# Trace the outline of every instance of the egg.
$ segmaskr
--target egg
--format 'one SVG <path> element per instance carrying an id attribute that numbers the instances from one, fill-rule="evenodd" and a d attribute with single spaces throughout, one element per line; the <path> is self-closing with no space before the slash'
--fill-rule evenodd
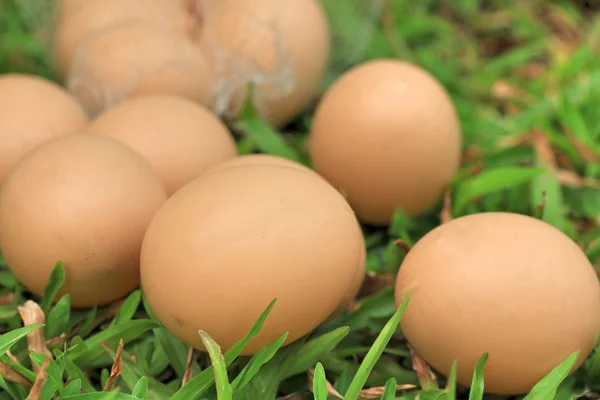
<path id="1" fill-rule="evenodd" d="M 213 105 L 216 111 L 234 118 L 239 114 L 240 106 L 247 95 L 248 83 L 255 83 L 254 101 L 259 113 L 275 127 L 283 126 L 305 109 L 318 92 L 320 83 L 328 65 L 330 49 L 330 38 L 327 18 L 319 2 L 315 0 L 224 0 L 199 2 L 203 21 L 200 34 L 200 45 L 206 55 L 215 77 Z"/>
<path id="2" fill-rule="evenodd" d="M 27 153 L 45 141 L 58 136 L 74 133 L 80 129 L 88 122 L 88 118 L 82 107 L 73 96 L 60 86 L 44 78 L 26 74 L 13 73 L 0 75 L 0 187 L 11 168 Z"/>
<path id="3" fill-rule="evenodd" d="M 142 286 L 151 309 L 166 328 L 185 343 L 200 350 L 204 349 L 197 330 L 203 330 L 212 336 L 225 351 L 245 336 L 250 328 L 272 300 L 278 299 L 262 329 L 243 351 L 244 355 L 253 354 L 288 331 L 286 345 L 309 333 L 338 308 L 352 283 L 361 256 L 362 232 L 352 210 L 340 194 L 321 178 L 301 170 L 273 164 L 258 164 L 226 168 L 206 174 L 183 187 L 170 198 L 154 217 L 144 238 L 141 260 Z"/>
<path id="4" fill-rule="evenodd" d="M 190 17 L 180 5 L 173 1 L 156 0 L 60 0 L 58 10 L 58 17 L 54 34 L 53 47 L 53 53 L 56 72 L 65 77 L 71 64 L 76 57 L 76 53 L 81 50 L 81 44 L 87 36 L 95 32 L 108 29 L 114 24 L 129 21 L 141 21 L 178 32 L 184 35 L 192 29 L 192 23 Z"/>
<path id="5" fill-rule="evenodd" d="M 485 390 L 490 393 L 507 395 L 528 393 L 534 385 L 575 351 L 580 351 L 574 369 L 582 364 L 593 348 L 600 332 L 600 286 L 592 265 L 583 252 L 570 238 L 552 226 L 532 217 L 504 212 L 489 212 L 457 218 L 430 231 L 411 249 L 401 265 L 396 282 L 396 300 L 399 305 L 405 296 L 409 296 L 409 303 L 400 323 L 403 333 L 413 347 L 432 367 L 447 375 L 453 361 L 457 359 L 457 377 L 460 384 L 470 385 L 475 365 L 484 352 L 490 353 L 485 368 Z"/>
<path id="6" fill-rule="evenodd" d="M 42 295 L 55 264 L 63 260 L 67 279 L 59 294 L 70 294 L 72 307 L 87 307 L 107 304 L 122 297 L 139 285 L 139 262 L 142 240 L 146 229 L 155 213 L 166 200 L 166 195 L 159 177 L 150 165 L 132 149 L 110 138 L 89 134 L 72 134 L 47 141 L 25 156 L 11 171 L 0 192 L 0 239 L 3 255 L 10 269 L 19 281 L 35 294 Z"/>
<path id="7" fill-rule="evenodd" d="M 384 59 L 377 59 L 357 66 L 344 73 L 326 92 L 317 107 L 309 137 L 309 151 L 315 170 L 346 195 L 361 222 L 373 225 L 388 225 L 395 211 L 400 208 L 411 217 L 426 212 L 439 201 L 444 190 L 452 181 L 459 166 L 462 142 L 460 124 L 453 103 L 443 87 L 429 73 L 417 66 L 403 61 Z"/>
<path id="8" fill-rule="evenodd" d="M 235 167 L 239 166 L 263 164 L 276 165 L 297 169 L 297 170 L 316 174 L 313 170 L 295 161 L 283 157 L 267 154 L 248 154 L 232 158 L 218 164 L 209 170 L 209 172 L 219 171 L 225 168 Z"/>
<path id="9" fill-rule="evenodd" d="M 207 109 L 187 99 L 169 95 L 147 95 L 128 99 L 105 111 L 98 116 L 87 126 L 86 131 L 111 137 L 129 146 L 145 157 L 160 175 L 169 196 L 184 185 L 202 174 L 211 167 L 236 156 L 237 152 L 234 139 L 226 126 Z"/>
<path id="10" fill-rule="evenodd" d="M 202 53 L 185 37 L 171 30 L 147 23 L 130 21 L 112 25 L 107 29 L 89 35 L 82 43 L 69 71 L 68 87 L 93 115 L 127 98 L 145 94 L 169 94 L 181 96 L 202 104 L 207 103 L 210 95 L 211 85 L 211 77 L 209 67 Z"/>

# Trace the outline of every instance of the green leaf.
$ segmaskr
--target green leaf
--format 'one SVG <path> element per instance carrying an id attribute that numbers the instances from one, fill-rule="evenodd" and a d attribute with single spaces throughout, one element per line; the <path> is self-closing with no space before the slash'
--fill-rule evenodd
<path id="1" fill-rule="evenodd" d="M 120 307 L 118 313 L 117 313 L 109 326 L 112 327 L 118 324 L 130 321 L 133 317 L 140 303 L 141 299 L 141 290 L 136 290 L 130 294 Z"/>
<path id="2" fill-rule="evenodd" d="M 114 391 L 112 392 L 102 392 L 88 393 L 76 395 L 61 397 L 61 400 L 110 400 L 139 400 L 139 398 L 126 394 Z"/>
<path id="3" fill-rule="evenodd" d="M 93 328 L 94 323 L 96 316 L 98 308 L 99 307 L 95 306 L 89 310 L 78 334 L 82 337 L 86 337 L 90 335 Z"/>
<path id="4" fill-rule="evenodd" d="M 288 378 L 294 375 L 302 373 L 306 371 L 318 362 L 320 357 L 324 354 L 332 351 L 348 334 L 350 330 L 349 327 L 344 326 L 322 335 L 305 343 L 295 356 L 292 365 L 285 378 Z"/>
<path id="5" fill-rule="evenodd" d="M 468 204 L 477 197 L 482 196 L 521 185 L 530 181 L 537 176 L 545 172 L 545 168 L 511 167 L 503 167 L 483 171 L 478 175 L 460 182 L 455 189 L 455 193 L 453 205 L 454 206 L 453 215 L 460 215 Z"/>
<path id="6" fill-rule="evenodd" d="M 562 382 L 566 379 L 574 365 L 579 355 L 579 351 L 575 351 L 568 356 L 563 362 L 554 368 L 539 382 L 535 385 L 527 396 L 522 400 L 554 400 L 558 388 Z"/>
<path id="7" fill-rule="evenodd" d="M 47 284 L 44 291 L 43 299 L 41 305 L 42 310 L 46 313 L 48 312 L 52 304 L 58 293 L 62 287 L 65 281 L 66 276 L 63 261 L 58 261 L 50 276 Z"/>
<path id="8" fill-rule="evenodd" d="M 63 333 L 68 331 L 70 316 L 70 295 L 65 295 L 60 298 L 48 315 L 45 330 L 46 338 L 50 339 L 59 336 Z"/>
<path id="9" fill-rule="evenodd" d="M 395 378 L 390 378 L 386 383 L 384 387 L 384 392 L 383 392 L 380 400 L 395 400 L 397 391 L 396 389 L 397 383 Z"/>
<path id="10" fill-rule="evenodd" d="M 44 386 L 47 394 L 50 398 L 54 393 L 57 390 L 62 393 L 63 389 L 63 384 L 62 379 L 63 371 L 58 365 L 55 361 L 50 359 L 46 372 L 49 378 Z M 40 368 L 44 363 L 48 357 L 46 355 L 34 353 L 30 353 L 30 357 Z"/>
<path id="11" fill-rule="evenodd" d="M 172 334 L 164 327 L 160 327 L 153 330 L 154 334 L 167 357 L 171 365 L 175 371 L 178 377 L 182 378 L 186 370 L 188 349 L 186 345 L 184 344 Z"/>
<path id="12" fill-rule="evenodd" d="M 99 333 L 85 340 L 84 343 L 87 349 L 82 351 L 73 352 L 69 355 L 76 364 L 88 366 L 98 360 L 104 354 L 104 350 L 100 344 L 102 340 L 113 346 L 122 338 L 125 343 L 138 338 L 144 333 L 158 326 L 158 322 L 151 320 L 132 320 L 115 326 Z"/>
<path id="13" fill-rule="evenodd" d="M 42 324 L 33 324 L 28 326 L 13 330 L 4 334 L 0 335 L 0 356 L 3 356 L 12 346 L 29 333 L 32 332 L 41 327 L 45 325 Z"/>
<path id="14" fill-rule="evenodd" d="M 198 399 L 214 382 L 211 371 L 212 367 L 209 367 L 196 376 L 176 392 L 175 395 L 169 400 L 183 400 Z M 249 341 L 259 333 L 264 323 L 276 302 L 276 298 L 268 306 L 265 310 L 259 317 L 246 336 L 226 352 L 224 356 L 226 366 L 228 366 L 238 357 Z"/>
<path id="15" fill-rule="evenodd" d="M 469 400 L 482 400 L 484 393 L 484 367 L 489 355 L 488 353 L 484 353 L 478 361 L 475 368 L 469 393 Z"/>
<path id="16" fill-rule="evenodd" d="M 359 395 L 376 363 L 382 355 L 384 350 L 397 328 L 401 318 L 408 304 L 408 296 L 406 296 L 400 306 L 378 336 L 373 345 L 365 357 L 351 383 L 349 388 L 344 397 L 344 400 L 354 400 L 358 399 Z"/>
<path id="17" fill-rule="evenodd" d="M 204 345 L 209 354 L 213 369 L 217 394 L 219 400 L 232 400 L 232 395 L 233 391 L 229 381 L 227 370 L 227 366 L 219 345 L 211 338 L 209 334 L 203 331 L 199 331 L 198 334 L 199 334 Z"/>
<path id="18" fill-rule="evenodd" d="M 258 114 L 253 104 L 252 99 L 254 90 L 251 84 L 238 122 L 237 126 L 255 145 L 258 149 L 265 153 L 276 155 L 299 162 L 301 161 L 301 157 L 295 149 L 287 143 L 283 137 L 276 131 L 262 118 Z"/>
<path id="19" fill-rule="evenodd" d="M 274 342 L 263 348 L 258 351 L 233 381 L 231 386 L 234 391 L 236 391 L 247 385 L 250 381 L 258 372 L 262 366 L 271 360 L 287 338 L 288 334 L 287 332 Z"/>
<path id="20" fill-rule="evenodd" d="M 63 392 L 63 398 L 67 396 L 71 396 L 79 394 L 81 394 L 82 388 L 82 383 L 80 379 L 76 379 L 72 381 L 65 387 L 65 388 Z"/>
<path id="21" fill-rule="evenodd" d="M 143 376 L 138 381 L 132 391 L 132 396 L 134 396 L 140 399 L 145 399 L 148 392 L 148 380 L 147 378 Z"/>
<path id="22" fill-rule="evenodd" d="M 328 391 L 327 386 L 326 375 L 322 364 L 317 362 L 314 373 L 313 386 L 314 400 L 327 400 L 328 396 Z"/>
<path id="23" fill-rule="evenodd" d="M 457 371 L 456 373 L 457 364 L 456 360 L 452 363 L 451 367 L 450 372 L 448 375 L 448 377 L 446 389 L 447 394 L 446 399 L 449 400 L 455 400 L 456 398 L 457 380 Z"/>

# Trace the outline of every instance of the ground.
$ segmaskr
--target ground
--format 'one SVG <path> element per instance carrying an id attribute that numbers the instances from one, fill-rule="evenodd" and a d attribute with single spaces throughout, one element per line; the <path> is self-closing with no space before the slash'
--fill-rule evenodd
<path id="1" fill-rule="evenodd" d="M 446 203 L 426 216 L 413 219 L 399 216 L 388 230 L 368 230 L 368 278 L 363 289 L 363 298 L 344 315 L 323 325 L 307 343 L 280 349 L 268 348 L 250 361 L 235 357 L 234 349 L 224 355 L 212 354 L 215 373 L 205 368 L 211 361 L 205 356 L 188 357 L 188 349 L 146 315 L 142 294 L 137 290 L 123 302 L 90 311 L 73 311 L 65 300 L 53 305 L 47 301 L 64 278 L 59 265 L 38 308 L 30 302 L 27 309 L 17 309 L 29 296 L 6 269 L 0 270 L 0 374 L 0 399 L 48 399 L 59 395 L 66 399 L 131 399 L 135 398 L 210 399 L 237 399 L 312 398 L 320 400 L 337 398 L 356 399 L 361 389 L 363 398 L 481 398 L 481 380 L 477 373 L 471 393 L 431 379 L 422 363 L 411 363 L 411 356 L 397 328 L 402 309 L 396 315 L 390 278 L 398 269 L 406 248 L 445 218 L 478 211 L 503 210 L 535 215 L 561 229 L 578 242 L 592 261 L 600 268 L 600 122 L 597 110 L 600 103 L 600 17 L 594 12 L 600 5 L 597 1 L 492 0 L 355 1 L 326 0 L 337 46 L 325 86 L 349 66 L 375 57 L 395 57 L 412 61 L 426 68 L 448 89 L 458 109 L 465 139 L 463 166 Z M 43 15 L 43 2 L 0 0 L 0 72 L 30 72 L 53 78 L 47 39 L 53 27 Z M 283 133 L 275 132 L 259 122 L 241 124 L 240 151 L 259 150 L 278 155 L 290 151 L 306 154 L 304 139 L 311 113 L 310 109 Z M 600 398 L 600 356 L 592 356 L 583 368 L 556 388 L 565 376 L 561 369 L 539 385 L 529 398 L 543 399 Z M 46 311 L 46 346 L 31 335 L 28 348 L 36 353 L 50 348 L 56 358 L 39 372 L 42 358 L 34 354 L 32 368 L 25 334 L 37 326 L 21 328 L 28 319 L 35 321 Z M 117 389 L 109 393 L 96 392 L 102 388 Z M 231 363 L 228 376 L 223 365 Z M 78 396 L 80 387 L 86 394 Z"/>

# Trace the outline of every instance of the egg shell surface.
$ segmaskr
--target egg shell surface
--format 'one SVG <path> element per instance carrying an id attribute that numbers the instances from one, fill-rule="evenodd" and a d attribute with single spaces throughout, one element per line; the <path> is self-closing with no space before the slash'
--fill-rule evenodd
<path id="1" fill-rule="evenodd" d="M 184 35 L 192 28 L 190 17 L 185 11 L 181 5 L 169 0 L 60 0 L 59 4 L 57 21 L 53 44 L 53 52 L 56 71 L 62 76 L 66 75 L 72 62 L 76 57 L 76 53 L 81 50 L 81 45 L 85 38 L 97 31 L 105 29 L 115 24 L 131 21 L 141 21 L 158 27 L 162 27 Z"/>
<path id="2" fill-rule="evenodd" d="M 110 138 L 89 134 L 73 134 L 47 141 L 24 157 L 11 172 L 0 192 L 0 239 L 3 255 L 11 271 L 31 292 L 41 296 L 55 264 L 60 260 L 64 262 L 66 281 L 59 294 L 70 294 L 72 307 L 87 307 L 107 304 L 122 297 L 138 286 L 140 249 L 145 231 L 156 211 L 167 199 L 159 177 L 150 165 L 132 149 Z"/>
<path id="3" fill-rule="evenodd" d="M 315 96 L 328 65 L 331 42 L 327 18 L 319 2 L 314 0 L 222 0 L 201 3 L 203 19 L 200 44 L 213 70 L 214 82 L 214 104 L 218 112 L 223 111 L 230 116 L 236 117 L 246 96 L 249 83 L 255 83 L 254 102 L 260 114 L 274 126 L 281 127 L 303 111 Z"/>
<path id="4" fill-rule="evenodd" d="M 272 300 L 277 301 L 259 334 L 251 340 L 241 354 L 252 354 L 289 331 L 285 345 L 309 333 L 321 323 L 340 305 L 355 275 L 361 255 L 362 233 L 353 212 L 340 194 L 322 179 L 298 169 L 275 165 L 245 165 L 208 173 L 185 186 L 172 196 L 156 215 L 147 231 L 142 248 L 141 269 L 142 285 L 151 310 L 171 332 L 187 344 L 199 349 L 204 349 L 197 330 L 207 331 L 225 351 L 245 336 L 250 328 Z"/>
<path id="5" fill-rule="evenodd" d="M 384 59 L 377 59 L 357 66 L 344 73 L 327 91 L 317 106 L 309 138 L 309 150 L 315 169 L 346 196 L 361 222 L 374 225 L 388 225 L 398 206 L 409 215 L 414 216 L 424 213 L 439 201 L 444 190 L 451 182 L 459 167 L 461 151 L 461 129 L 455 109 L 446 91 L 430 74 L 419 67 L 403 61 Z"/>
<path id="6" fill-rule="evenodd" d="M 485 390 L 490 393 L 508 395 L 527 393 L 539 381 L 575 351 L 580 351 L 574 370 L 580 366 L 593 348 L 600 332 L 600 286 L 595 271 L 583 252 L 570 238 L 552 226 L 532 217 L 504 212 L 488 212 L 458 218 L 431 231 L 415 244 L 401 265 L 396 284 L 396 300 L 399 305 L 404 296 L 409 296 L 409 303 L 400 323 L 403 333 L 415 350 L 434 368 L 447 375 L 453 361 L 457 359 L 457 380 L 464 385 L 470 385 L 475 365 L 484 352 L 490 353 L 485 368 Z"/>
<path id="7" fill-rule="evenodd" d="M 209 170 L 212 172 L 219 171 L 226 168 L 249 165 L 254 165 L 258 164 L 261 165 L 265 164 L 270 165 L 278 165 L 288 167 L 315 174 L 315 172 L 311 169 L 298 162 L 279 156 L 268 154 L 247 154 L 232 158 L 218 164 Z"/>
<path id="8" fill-rule="evenodd" d="M 53 82 L 40 77 L 26 74 L 11 73 L 0 75 L 0 186 L 12 167 L 27 153 L 42 143 L 58 136 L 75 133 L 88 123 L 88 118 L 82 107 L 74 97 L 63 88 Z"/>
<path id="9" fill-rule="evenodd" d="M 187 99 L 170 95 L 147 95 L 128 99 L 105 111 L 98 116 L 87 126 L 86 131 L 111 137 L 129 146 L 145 157 L 160 175 L 169 196 L 184 185 L 202 174 L 213 166 L 235 157 L 237 153 L 234 139 L 228 129 L 217 117 L 204 107 Z"/>
<path id="10" fill-rule="evenodd" d="M 138 21 L 115 24 L 87 36 L 68 71 L 68 87 L 80 100 L 89 112 L 94 115 L 126 98 L 144 94 L 169 94 L 181 96 L 202 104 L 208 103 L 211 89 L 211 74 L 205 57 L 189 39 L 169 29 Z"/>

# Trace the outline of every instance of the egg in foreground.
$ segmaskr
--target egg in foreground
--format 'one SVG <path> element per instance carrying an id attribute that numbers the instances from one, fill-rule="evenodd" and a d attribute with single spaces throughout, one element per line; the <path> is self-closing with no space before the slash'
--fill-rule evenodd
<path id="1" fill-rule="evenodd" d="M 176 336 L 187 344 L 199 349 L 204 349 L 197 330 L 207 331 L 225 351 L 245 336 L 249 329 L 272 300 L 278 299 L 262 330 L 246 347 L 243 354 L 252 354 L 289 331 L 286 345 L 309 333 L 336 310 L 349 290 L 361 259 L 362 233 L 353 212 L 341 195 L 322 179 L 311 173 L 277 165 L 249 165 L 228 168 L 204 175 L 185 186 L 173 195 L 158 212 L 149 227 L 143 242 L 141 261 L 142 286 L 151 309 L 162 323 Z"/>
<path id="2" fill-rule="evenodd" d="M 72 134 L 51 140 L 38 147 L 21 160 L 8 176 L 0 192 L 0 237 L 3 255 L 10 269 L 19 281 L 35 294 L 42 295 L 55 264 L 60 260 L 64 262 L 66 280 L 60 294 L 70 294 L 72 307 L 88 307 L 107 304 L 124 296 L 139 285 L 139 262 L 142 239 L 150 220 L 167 198 L 159 177 L 150 165 L 132 149 L 112 139 L 90 134 Z"/>
<path id="3" fill-rule="evenodd" d="M 146 95 L 128 99 L 105 111 L 98 116 L 87 126 L 86 131 L 114 138 L 129 146 L 145 157 L 160 175 L 169 196 L 187 183 L 201 175 L 213 166 L 235 157 L 237 153 L 234 139 L 226 126 L 206 108 L 187 99 L 170 95 Z"/>
<path id="4" fill-rule="evenodd" d="M 575 351 L 580 351 L 574 370 L 582 364 L 593 348 L 600 332 L 600 286 L 595 271 L 584 253 L 569 237 L 550 225 L 529 216 L 499 212 L 490 212 L 458 218 L 429 232 L 412 248 L 401 265 L 396 284 L 396 302 L 400 304 L 404 295 L 409 294 L 409 303 L 400 323 L 403 333 L 413 347 L 432 367 L 447 375 L 453 361 L 457 359 L 457 377 L 460 384 L 470 385 L 475 364 L 486 351 L 490 354 L 485 366 L 485 390 L 490 393 L 507 395 L 528 393 L 534 385 Z"/>
<path id="5" fill-rule="evenodd" d="M 0 186 L 11 169 L 23 156 L 36 147 L 46 141 L 59 136 L 75 133 L 88 123 L 88 118 L 82 107 L 74 97 L 60 86 L 44 78 L 26 74 L 12 73 L 0 75 Z"/>
<path id="6" fill-rule="evenodd" d="M 315 173 L 313 170 L 298 162 L 282 157 L 269 154 L 247 154 L 232 158 L 218 164 L 209 170 L 210 172 L 219 171 L 225 168 L 250 165 L 265 165 L 263 164 L 272 165 L 277 165 L 297 169 L 304 172 Z"/>
<path id="7" fill-rule="evenodd" d="M 459 121 L 451 99 L 441 85 L 427 72 L 418 66 L 398 60 L 380 59 L 361 64 L 344 73 L 326 92 L 317 106 L 309 138 L 309 150 L 315 169 L 345 195 L 362 222 L 374 225 L 388 225 L 398 207 L 411 216 L 423 214 L 439 201 L 444 190 L 451 182 L 459 166 L 461 150 L 461 133 Z"/>

